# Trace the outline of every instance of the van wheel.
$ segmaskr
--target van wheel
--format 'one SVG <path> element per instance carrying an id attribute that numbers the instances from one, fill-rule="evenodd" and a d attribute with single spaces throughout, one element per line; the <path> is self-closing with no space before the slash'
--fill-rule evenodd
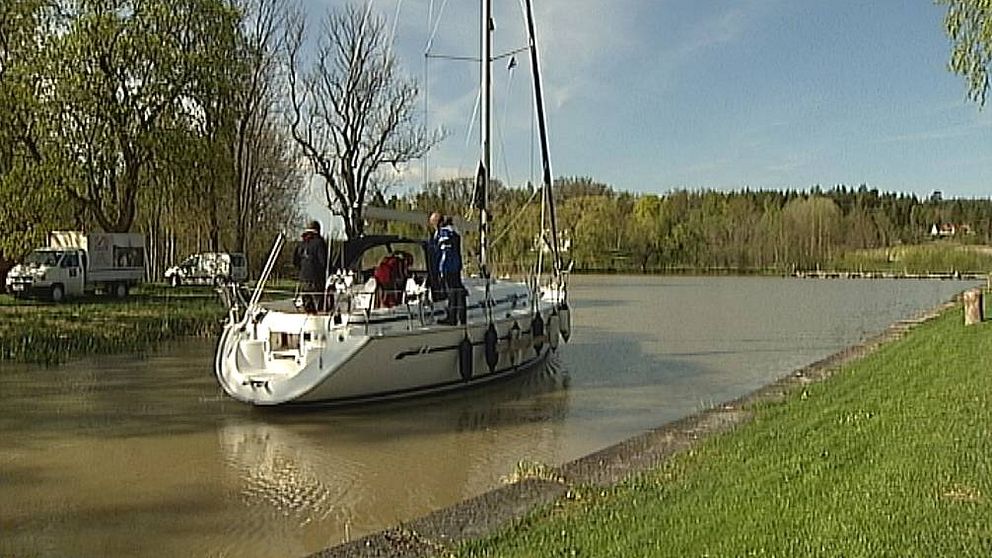
<path id="1" fill-rule="evenodd" d="M 113 287 L 113 293 L 115 298 L 125 298 L 128 294 L 128 285 L 122 282 L 120 283 L 116 283 Z"/>
<path id="2" fill-rule="evenodd" d="M 172 287 L 179 287 L 182 283 L 182 282 L 181 278 L 177 275 L 173 275 L 170 279 L 170 283 Z"/>
<path id="3" fill-rule="evenodd" d="M 64 288 L 61 284 L 56 284 L 51 287 L 50 296 L 52 302 L 58 303 L 63 301 L 65 297 L 65 293 Z"/>

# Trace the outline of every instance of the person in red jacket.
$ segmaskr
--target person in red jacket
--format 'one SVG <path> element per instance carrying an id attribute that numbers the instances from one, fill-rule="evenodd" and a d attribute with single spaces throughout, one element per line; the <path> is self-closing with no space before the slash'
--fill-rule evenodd
<path id="1" fill-rule="evenodd" d="M 380 306 L 388 308 L 398 305 L 402 302 L 402 295 L 406 285 L 409 267 L 412 263 L 412 254 L 400 251 L 385 256 L 374 271 L 379 294 L 378 298 Z"/>

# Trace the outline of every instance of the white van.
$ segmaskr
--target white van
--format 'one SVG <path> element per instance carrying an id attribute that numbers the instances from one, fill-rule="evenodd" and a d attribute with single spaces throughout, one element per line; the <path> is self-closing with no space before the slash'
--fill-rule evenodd
<path id="1" fill-rule="evenodd" d="M 174 287 L 182 285 L 217 285 L 228 282 L 244 282 L 248 276 L 247 263 L 245 255 L 241 253 L 208 252 L 190 255 L 177 265 L 166 270 L 164 275 L 167 282 Z"/>

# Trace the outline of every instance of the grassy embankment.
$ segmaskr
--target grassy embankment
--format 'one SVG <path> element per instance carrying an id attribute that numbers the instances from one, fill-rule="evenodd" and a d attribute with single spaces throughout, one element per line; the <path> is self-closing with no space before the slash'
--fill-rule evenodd
<path id="1" fill-rule="evenodd" d="M 992 323 L 964 328 L 960 306 L 861 360 L 844 366 L 829 379 L 793 391 L 783 402 L 754 405 L 754 420 L 730 433 L 714 436 L 649 472 L 610 488 L 573 487 L 573 497 L 541 510 L 490 539 L 468 543 L 457 551 L 462 556 L 992 556 L 992 376 L 987 355 L 992 354 Z"/>
<path id="2" fill-rule="evenodd" d="M 92 297 L 60 304 L 29 300 L 18 300 L 6 295 L 0 295 L 0 362 L 23 362 L 55 364 L 84 355 L 144 351 L 163 341 L 191 335 L 216 335 L 219 331 L 225 312 L 217 296 L 209 289 L 184 288 L 174 289 L 153 285 L 143 285 L 133 291 L 127 299 L 117 300 L 104 297 Z"/>

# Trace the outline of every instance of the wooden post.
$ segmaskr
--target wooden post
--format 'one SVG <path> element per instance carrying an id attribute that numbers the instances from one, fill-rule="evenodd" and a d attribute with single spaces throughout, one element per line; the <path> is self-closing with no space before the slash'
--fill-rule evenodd
<path id="1" fill-rule="evenodd" d="M 963 296 L 964 306 L 964 315 L 965 325 L 973 325 L 983 321 L 983 292 L 979 287 L 966 291 Z"/>

